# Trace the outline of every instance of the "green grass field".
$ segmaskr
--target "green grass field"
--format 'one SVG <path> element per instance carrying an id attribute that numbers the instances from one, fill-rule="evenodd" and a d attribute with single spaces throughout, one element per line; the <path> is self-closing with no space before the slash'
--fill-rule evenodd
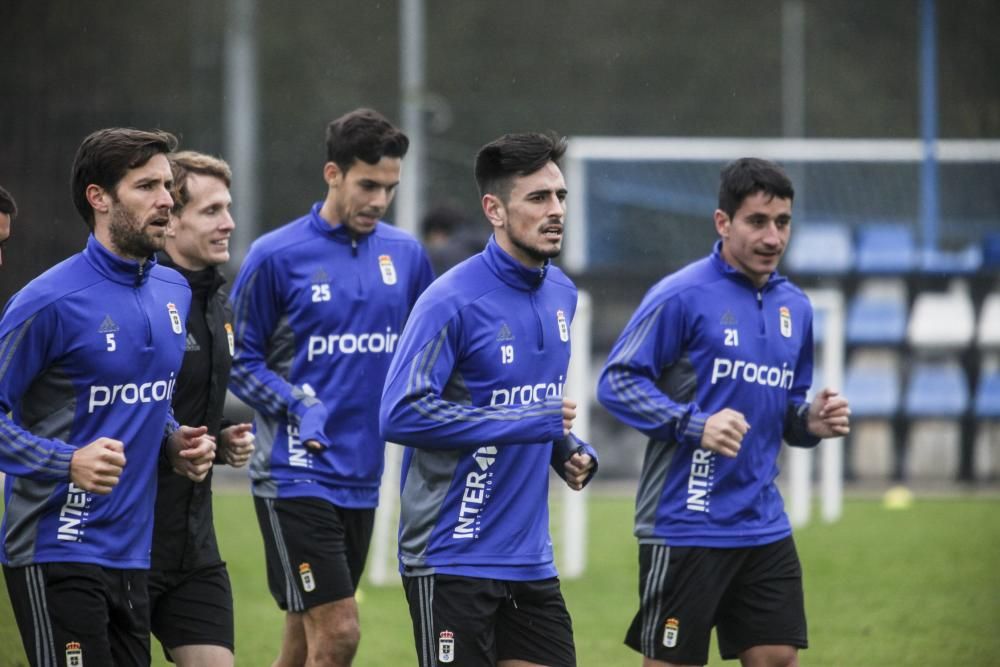
<path id="1" fill-rule="evenodd" d="M 833 525 L 813 524 L 795 533 L 804 569 L 811 647 L 800 655 L 803 666 L 864 666 L 943 665 L 986 666 L 1000 664 L 1000 541 L 1000 499 L 975 498 L 918 500 L 909 510 L 890 511 L 874 500 L 848 500 L 842 521 Z M 580 667 L 638 666 L 641 660 L 620 642 L 637 604 L 636 546 L 631 534 L 632 499 L 595 493 L 589 503 L 590 534 L 587 575 L 578 581 L 564 581 L 563 588 L 574 622 Z M 265 589 L 262 547 L 249 495 L 220 493 L 215 500 L 220 545 L 229 564 L 236 595 L 237 665 L 269 665 L 281 638 L 282 617 Z M 380 667 L 415 665 L 411 625 L 400 586 L 376 588 L 364 581 L 361 591 L 362 642 L 355 665 Z M 4 592 L 0 596 L 0 667 L 26 665 Z M 153 665 L 166 665 L 155 639 Z M 711 665 L 723 664 L 713 647 Z"/>

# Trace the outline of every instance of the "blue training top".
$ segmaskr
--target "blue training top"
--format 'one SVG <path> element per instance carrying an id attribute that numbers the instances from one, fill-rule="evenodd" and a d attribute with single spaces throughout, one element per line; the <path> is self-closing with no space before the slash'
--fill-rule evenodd
<path id="1" fill-rule="evenodd" d="M 760 290 L 723 260 L 718 242 L 712 255 L 671 274 L 650 289 L 613 348 L 599 381 L 598 400 L 618 418 L 650 436 L 637 495 L 635 533 L 641 542 L 685 546 L 734 547 L 771 543 L 792 533 L 775 480 L 778 473 L 776 462 L 783 436 L 791 445 L 813 446 L 819 441 L 805 430 L 806 394 L 812 380 L 813 360 L 812 307 L 803 292 L 775 272 Z M 727 458 L 700 447 L 706 419 L 725 407 L 742 412 L 750 426 L 737 457 Z"/>
<path id="2" fill-rule="evenodd" d="M 0 322 L 0 469 L 7 473 L 0 561 L 13 567 L 46 562 L 79 562 L 124 569 L 149 568 L 158 459 L 164 435 L 177 429 L 170 412 L 170 398 L 185 349 L 185 326 L 191 294 L 186 279 L 150 258 L 143 265 L 114 255 L 91 236 L 85 249 L 40 275 L 10 300 Z M 120 480 L 109 495 L 89 494 L 70 482 L 70 462 L 74 451 L 103 436 L 123 441 L 126 460 Z"/>
<path id="3" fill-rule="evenodd" d="M 320 204 L 315 204 L 309 214 L 259 238 L 250 249 L 232 289 L 235 330 L 235 349 L 230 388 L 255 410 L 256 448 L 250 466 L 253 495 L 270 498 L 316 497 L 346 508 L 371 508 L 377 506 L 385 443 L 378 434 L 377 411 L 385 374 L 410 309 L 433 276 L 425 251 L 412 236 L 380 221 L 372 233 L 355 238 L 343 224 L 332 226 L 319 216 Z M 326 446 L 318 453 L 302 444 L 312 438 Z"/>
<path id="4" fill-rule="evenodd" d="M 563 475 L 563 462 L 580 447 L 596 458 L 594 450 L 573 437 L 564 440 L 561 411 L 563 391 L 570 354 L 570 325 L 576 308 L 577 290 L 562 271 L 548 263 L 541 269 L 526 268 L 509 255 L 491 238 L 485 250 L 445 273 L 418 300 L 390 368 L 382 400 L 380 423 L 385 438 L 408 446 L 403 460 L 399 541 L 401 571 L 408 576 L 438 573 L 508 580 L 535 580 L 556 576 L 548 523 L 547 496 L 550 464 Z"/>

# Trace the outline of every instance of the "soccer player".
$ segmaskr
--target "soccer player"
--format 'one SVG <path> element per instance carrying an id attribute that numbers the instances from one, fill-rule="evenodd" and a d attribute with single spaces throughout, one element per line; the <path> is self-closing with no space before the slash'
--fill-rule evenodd
<path id="1" fill-rule="evenodd" d="M 172 402 L 175 418 L 186 424 L 205 425 L 217 444 L 216 463 L 245 466 L 254 448 L 250 424 L 234 424 L 222 418 L 234 343 L 225 279 L 218 267 L 229 259 L 228 241 L 235 225 L 231 216 L 231 169 L 222 159 L 187 150 L 169 155 L 173 174 L 173 205 L 167 230 L 165 251 L 158 256 L 161 264 L 178 270 L 192 288 L 192 301 L 186 324 L 187 334 L 183 362 L 175 384 Z M 213 526 L 211 472 L 199 483 L 177 475 L 160 459 L 149 589 L 152 633 L 159 639 L 169 659 L 182 667 L 205 665 L 224 667 L 234 663 L 234 631 L 232 591 L 225 563 L 221 559 Z"/>
<path id="2" fill-rule="evenodd" d="M 3 248 L 11 233 L 11 224 L 13 220 L 17 215 L 17 209 L 16 204 L 11 194 L 4 188 L 0 186 L 0 265 L 2 265 L 2 254 Z"/>
<path id="3" fill-rule="evenodd" d="M 164 455 L 177 470 L 198 481 L 209 471 L 216 447 L 203 428 L 179 427 L 170 412 L 170 401 L 183 355 L 190 290 L 181 275 L 157 264 L 154 253 L 163 248 L 170 208 L 172 176 L 167 154 L 176 144 L 170 133 L 110 128 L 90 134 L 78 148 L 72 172 L 72 200 L 92 232 L 85 249 L 42 274 L 11 299 L 0 321 L 0 470 L 6 471 L 4 519 L 0 535 L 0 560 L 25 650 L 32 665 L 70 664 L 135 665 L 150 664 L 147 582 L 158 459 Z"/>
<path id="4" fill-rule="evenodd" d="M 326 197 L 304 216 L 258 239 L 252 246 L 233 286 L 236 344 L 231 389 L 254 409 L 257 443 L 250 470 L 256 510 L 265 545 L 269 588 L 286 617 L 282 650 L 274 665 L 350 665 L 361 637 L 355 595 L 369 547 L 384 457 L 384 440 L 379 436 L 377 412 L 383 380 L 403 326 L 416 298 L 434 277 L 425 251 L 411 235 L 380 221 L 394 197 L 409 143 L 407 137 L 374 110 L 360 108 L 331 122 L 327 128 Z"/>
<path id="5" fill-rule="evenodd" d="M 577 303 L 577 290 L 567 276 L 550 262 L 560 252 L 563 238 L 566 187 L 558 162 L 566 150 L 565 138 L 532 133 L 506 135 L 481 148 L 474 167 L 483 211 L 494 232 L 485 249 L 444 274 L 421 296 L 402 335 L 386 381 L 379 418 L 384 437 L 408 446 L 403 457 L 399 557 L 420 665 L 576 665 L 571 621 L 560 591 L 548 529 L 548 469 L 551 464 L 572 489 L 580 490 L 596 472 L 596 452 L 570 433 L 577 404 L 563 395 L 570 353 L 570 327 Z"/>
<path id="6" fill-rule="evenodd" d="M 649 291 L 614 346 L 599 381 L 598 398 L 618 419 L 650 436 L 637 494 L 635 535 L 639 538 L 640 607 L 626 636 L 626 644 L 644 655 L 644 666 L 701 665 L 707 661 L 711 629 L 716 626 L 722 658 L 739 658 L 744 665 L 781 666 L 797 664 L 797 651 L 807 645 L 800 564 L 780 495 L 774 483 L 782 439 L 794 446 L 813 447 L 822 438 L 846 435 L 850 429 L 848 401 L 830 388 L 821 390 L 811 404 L 805 400 L 813 372 L 812 308 L 804 293 L 775 271 L 791 233 L 793 185 L 777 164 L 747 157 L 723 168 L 714 225 L 720 237 L 712 254 L 662 279 Z"/>

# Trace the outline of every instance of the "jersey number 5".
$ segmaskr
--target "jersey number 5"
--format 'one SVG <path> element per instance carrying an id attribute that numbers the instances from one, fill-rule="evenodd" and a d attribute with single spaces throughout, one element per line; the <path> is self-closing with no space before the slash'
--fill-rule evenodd
<path id="1" fill-rule="evenodd" d="M 114 333 L 106 333 L 106 337 L 107 351 L 112 352 L 116 350 L 116 342 Z"/>

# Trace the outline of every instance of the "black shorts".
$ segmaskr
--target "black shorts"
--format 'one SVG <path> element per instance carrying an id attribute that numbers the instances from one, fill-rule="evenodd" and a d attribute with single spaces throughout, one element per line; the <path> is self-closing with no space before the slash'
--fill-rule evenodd
<path id="1" fill-rule="evenodd" d="M 280 609 L 292 612 L 302 612 L 318 605 L 353 597 L 364 568 L 374 524 L 375 509 L 345 509 L 316 498 L 271 499 L 255 497 L 254 503 L 264 543 L 269 588 Z"/>
<path id="2" fill-rule="evenodd" d="M 711 629 L 716 626 L 721 656 L 725 659 L 735 659 L 743 650 L 760 645 L 784 645 L 807 648 L 807 634 L 800 564 L 792 536 L 771 544 L 742 548 L 671 547 L 657 545 L 640 545 L 640 608 L 627 633 L 625 643 L 648 658 L 675 663 L 707 664 Z"/>
<path id="3" fill-rule="evenodd" d="M 402 577 L 414 628 L 417 657 L 420 667 L 435 667 L 441 663 L 460 667 L 483 667 L 496 665 L 499 660 L 521 660 L 553 667 L 574 667 L 576 663 L 571 620 L 561 593 L 558 578 L 535 581 L 506 581 L 446 575 Z"/>
<path id="4" fill-rule="evenodd" d="M 146 571 L 117 569 L 82 563 L 43 563 L 21 567 L 3 567 L 6 582 L 14 614 L 29 663 L 37 667 L 60 665 L 150 665 L 149 614 Z"/>
<path id="5" fill-rule="evenodd" d="M 148 585 L 152 632 L 163 646 L 166 657 L 171 660 L 167 650 L 188 645 L 219 645 L 234 651 L 233 596 L 229 577 L 224 563 L 212 565 L 187 571 L 173 571 L 153 570 L 149 572 Z"/>

